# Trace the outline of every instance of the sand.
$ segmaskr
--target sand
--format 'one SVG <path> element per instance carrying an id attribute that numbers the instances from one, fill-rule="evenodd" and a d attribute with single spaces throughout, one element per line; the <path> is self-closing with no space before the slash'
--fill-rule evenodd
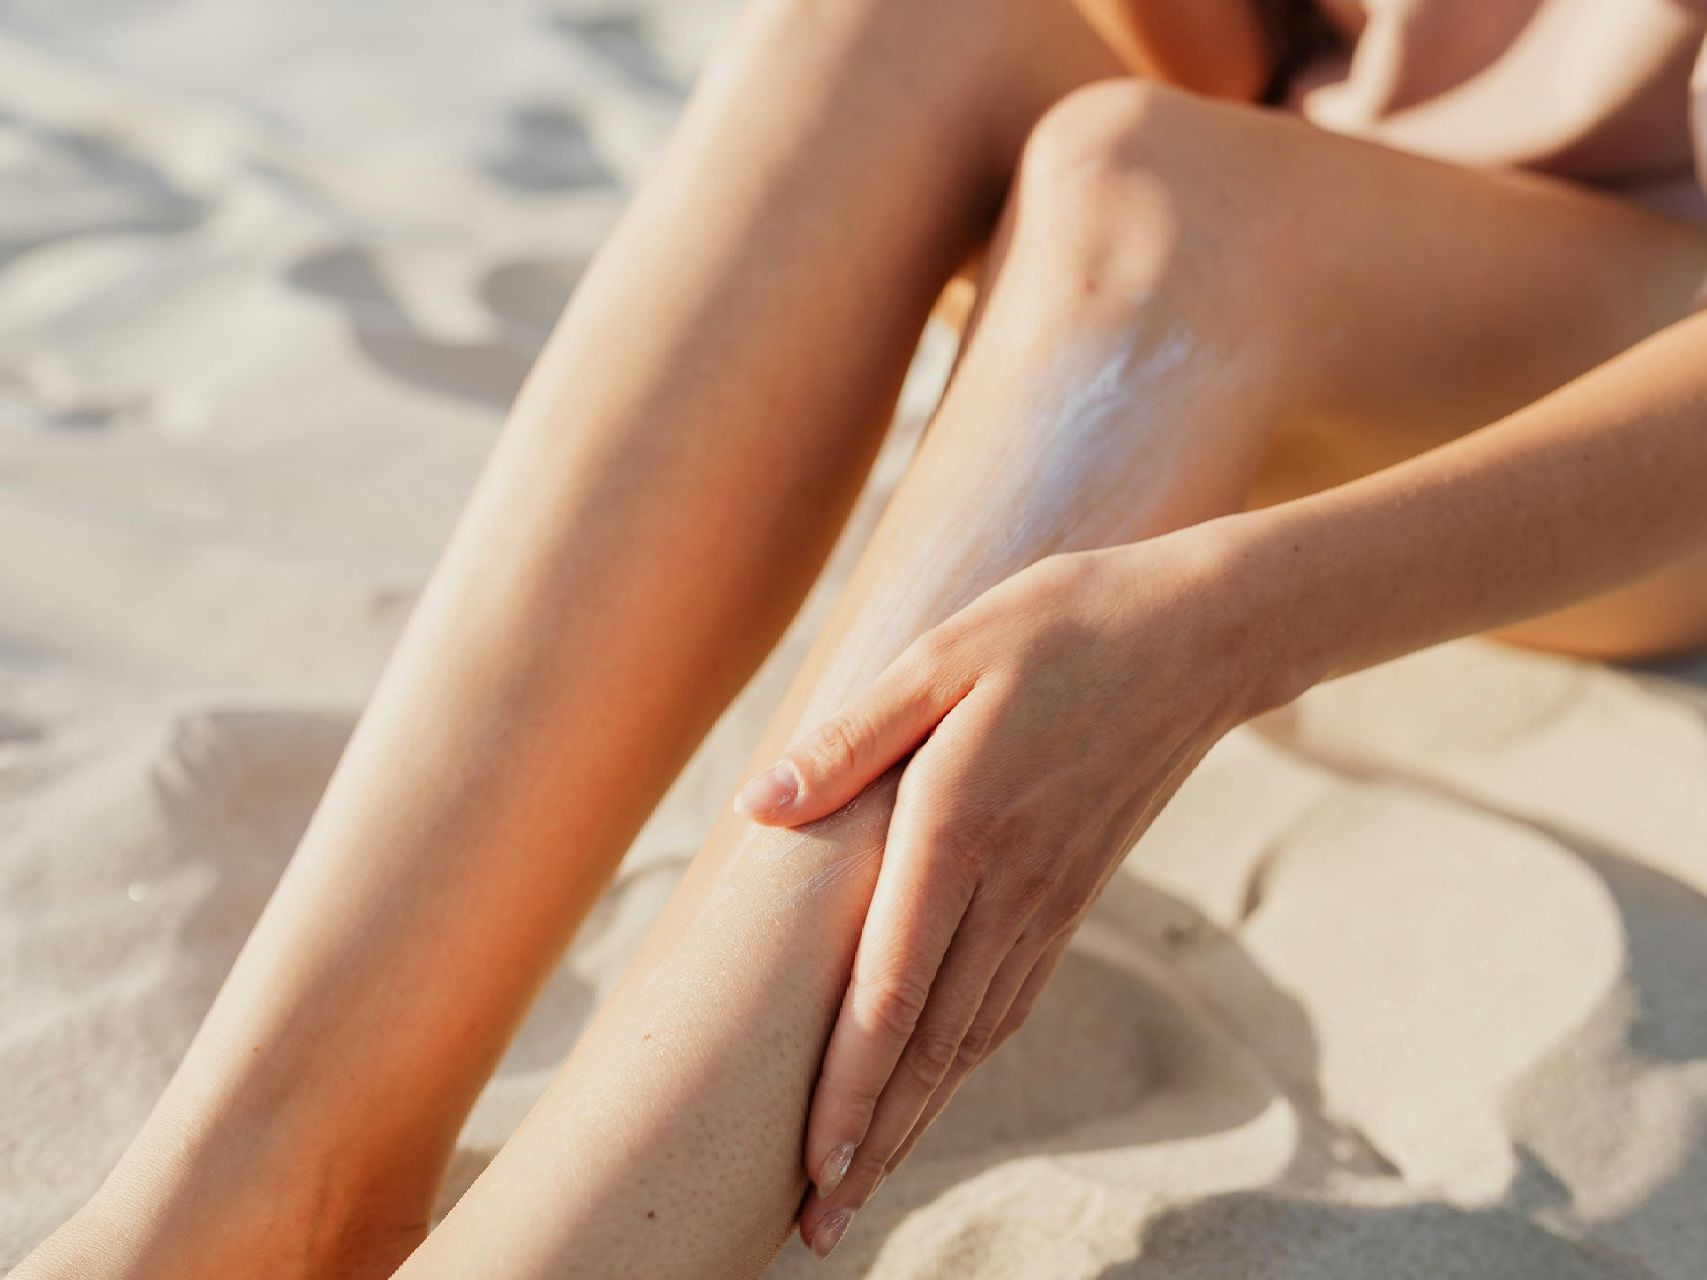
<path id="1" fill-rule="evenodd" d="M 727 3 L 185 0 L 39 4 L 0 4 L 0 1105 L 0 1265 L 14 1261 L 94 1188 L 161 1087 L 290 851 L 544 330 L 661 140 Z M 1473 641 L 1331 686 L 1224 742 L 1111 885 L 1030 1027 L 985 1069 L 823 1268 L 793 1245 L 775 1275 L 919 1277 L 1699 1278 L 1707 1249 L 1707 684 L 1687 669 L 1636 673 L 1529 656 Z M 674 790 L 562 966 L 467 1127 L 447 1197 L 467 1185 L 536 1095 L 657 907 L 719 804 L 928 404 L 928 368 L 824 591 Z"/>

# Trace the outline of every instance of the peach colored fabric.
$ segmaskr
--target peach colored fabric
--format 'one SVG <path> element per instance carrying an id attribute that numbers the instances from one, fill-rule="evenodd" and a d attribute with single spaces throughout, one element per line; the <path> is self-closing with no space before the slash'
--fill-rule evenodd
<path id="1" fill-rule="evenodd" d="M 1707 168 L 1707 4 L 1697 0 L 1316 0 L 1316 8 L 1343 39 L 1343 48 L 1308 61 L 1289 87 L 1287 101 L 1317 125 L 1460 163 L 1531 168 L 1612 188 L 1669 211 L 1707 221 L 1707 199 L 1699 183 Z"/>

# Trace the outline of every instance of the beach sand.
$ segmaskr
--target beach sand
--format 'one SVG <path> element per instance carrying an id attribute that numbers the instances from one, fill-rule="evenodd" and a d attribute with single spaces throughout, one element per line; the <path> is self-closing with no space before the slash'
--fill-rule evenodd
<path id="1" fill-rule="evenodd" d="M 157 1095 L 284 864 L 528 364 L 589 254 L 658 150 L 688 79 L 730 6 L 680 0 L 587 2 L 114 0 L 108 3 L 0 4 L 0 1122 L 0 1266 L 15 1261 L 91 1192 Z M 792 1244 L 775 1276 L 1416 1280 L 1699 1279 L 1707 1254 L 1707 680 L 1686 668 L 1633 674 L 1466 642 L 1327 687 L 1221 744 L 1116 877 L 1028 1028 L 986 1067 L 822 1267 Z M 666 894 L 720 804 L 917 429 L 947 342 L 938 334 L 849 538 L 791 636 L 684 774 L 567 957 L 468 1124 L 446 1198 L 468 1185 L 538 1093 Z"/>

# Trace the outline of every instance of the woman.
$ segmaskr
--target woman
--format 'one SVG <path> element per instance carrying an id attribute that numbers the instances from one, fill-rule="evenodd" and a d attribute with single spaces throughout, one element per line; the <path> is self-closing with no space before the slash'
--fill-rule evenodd
<path id="1" fill-rule="evenodd" d="M 1494 629 L 1525 642 L 1602 657 L 1660 653 L 1707 641 L 1707 316 L 1689 316 L 1707 261 L 1704 231 L 1638 205 L 1688 166 L 1687 72 L 1707 23 L 1667 1 L 1457 0 L 1322 7 L 1356 57 L 1347 73 L 1310 59 L 1325 20 L 1237 0 L 757 0 L 700 86 L 662 164 L 588 275 L 520 397 L 505 436 L 287 874 L 157 1109 L 93 1202 L 24 1264 L 20 1277 L 376 1276 L 753 1275 L 794 1225 L 823 1254 L 971 1068 L 1022 1020 L 1115 862 L 1221 733 L 1319 681 L 1446 638 Z M 958 267 L 983 251 L 959 367 L 925 440 L 761 749 L 756 778 L 710 836 L 636 961 L 537 1108 L 430 1237 L 429 1208 L 461 1121 L 533 993 L 663 788 L 797 607 L 862 481 L 925 317 Z M 1280 77 L 1315 124 L 1254 105 Z"/>

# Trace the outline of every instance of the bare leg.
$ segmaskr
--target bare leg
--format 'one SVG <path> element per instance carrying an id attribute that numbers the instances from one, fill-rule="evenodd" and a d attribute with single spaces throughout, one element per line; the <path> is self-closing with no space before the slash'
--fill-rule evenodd
<path id="1" fill-rule="evenodd" d="M 929 306 L 951 271 L 986 233 L 1027 128 L 1054 98 L 1114 64 L 1070 9 L 1022 0 L 760 0 L 701 85 L 660 169 L 592 269 L 525 388 L 490 467 L 293 863 L 159 1107 L 88 1213 L 25 1273 L 210 1275 L 386 1272 L 420 1237 L 456 1131 L 529 998 L 679 764 L 776 637 L 815 573 L 867 468 Z"/>
<path id="2" fill-rule="evenodd" d="M 458 1275 L 477 1260 L 491 1276 L 757 1275 L 786 1237 L 803 1187 L 800 1140 L 810 1085 L 848 971 L 883 844 L 894 784 L 892 780 L 805 833 L 769 831 L 728 818 L 717 827 L 644 951 L 534 1113 L 447 1220 L 400 1273 L 405 1278 Z M 773 751 L 808 707 L 819 712 L 891 659 L 913 636 L 1004 576 L 1058 546 L 1126 540 L 1227 507 L 1242 491 L 1237 478 L 1222 479 L 1217 496 L 1189 510 L 1166 491 L 1130 484 L 1181 444 L 1165 412 L 1146 425 L 1109 412 L 1114 400 L 1084 402 L 1081 387 L 1122 377 L 1131 345 L 1114 329 L 1101 333 L 1075 301 L 1076 282 L 1049 262 L 1048 231 L 1040 226 L 1028 254 L 996 252 L 989 307 L 936 422 L 876 532 L 853 582 L 768 737 Z M 1205 386 L 1219 361 L 1193 352 L 1190 371 L 1173 366 L 1165 329 L 1142 339 L 1137 364 L 1159 353 L 1175 386 Z M 1254 397 L 1258 380 L 1239 382 Z M 1168 308 L 1150 313 L 1165 326 Z"/>
<path id="3" fill-rule="evenodd" d="M 767 759 L 807 714 L 820 716 L 923 630 L 999 579 L 1047 553 L 1143 538 L 1240 506 L 1282 426 L 1313 421 L 1374 422 L 1415 446 L 1496 417 L 1673 318 L 1707 252 L 1694 233 L 1548 185 L 1498 179 L 1391 154 L 1260 115 L 1129 84 L 1083 90 L 1055 109 L 1036 133 L 991 259 L 984 304 L 953 387 L 835 615 L 760 750 Z M 846 980 L 881 854 L 895 780 L 889 779 L 837 815 L 803 832 L 759 830 L 727 817 L 714 831 L 639 959 L 519 1133 L 401 1274 L 407 1278 L 482 1273 L 506 1278 L 612 1274 L 755 1275 L 785 1237 L 805 1182 L 800 1143 L 808 1095 Z M 1039 947 L 1016 971 L 1016 1009 L 1031 999 L 1052 958 Z M 924 993 L 894 988 L 891 1006 L 861 1011 L 875 1021 L 918 1004 Z M 1563 305 L 1584 318 L 1563 337 L 1544 322 Z M 882 1171 L 857 1168 L 848 1177 L 870 1184 Z"/>

